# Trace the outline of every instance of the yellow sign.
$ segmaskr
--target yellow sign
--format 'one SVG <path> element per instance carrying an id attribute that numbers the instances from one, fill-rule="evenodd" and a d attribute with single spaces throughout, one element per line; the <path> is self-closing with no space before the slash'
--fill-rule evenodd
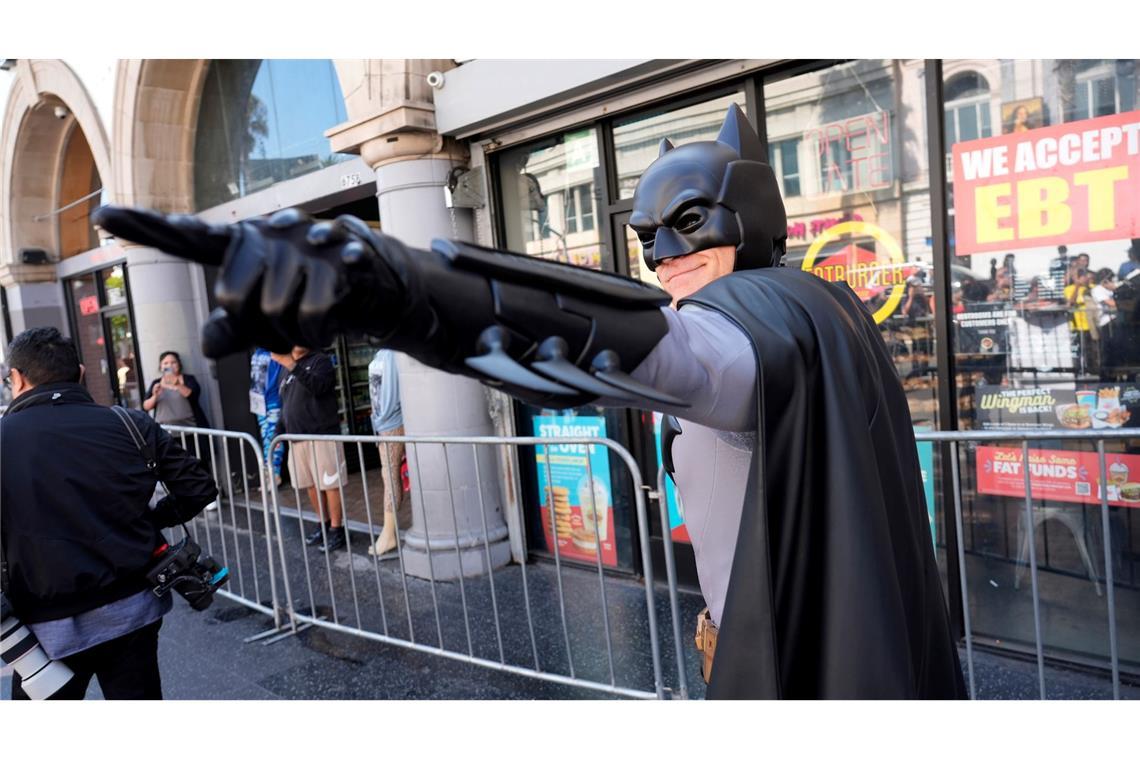
<path id="1" fill-rule="evenodd" d="M 802 269 L 830 281 L 845 281 L 855 289 L 864 288 L 878 277 L 877 284 L 883 287 L 890 286 L 890 293 L 886 301 L 873 315 L 875 322 L 880 324 L 895 311 L 904 295 L 906 284 L 902 269 L 905 263 L 900 246 L 886 230 L 872 223 L 860 221 L 848 221 L 831 226 L 815 239 L 808 249 L 802 264 Z M 857 264 L 848 268 L 841 266 L 822 268 L 816 272 L 815 261 L 824 246 L 837 240 L 846 234 L 857 236 L 869 236 L 882 245 L 889 255 L 889 263 L 876 261 L 863 265 Z"/>

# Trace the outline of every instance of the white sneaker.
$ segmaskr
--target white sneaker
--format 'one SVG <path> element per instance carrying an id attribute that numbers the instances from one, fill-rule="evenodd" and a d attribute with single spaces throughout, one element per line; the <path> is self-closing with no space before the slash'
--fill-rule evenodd
<path id="1" fill-rule="evenodd" d="M 217 500 L 213 501 L 205 507 L 205 511 L 212 512 L 218 510 L 219 504 Z"/>

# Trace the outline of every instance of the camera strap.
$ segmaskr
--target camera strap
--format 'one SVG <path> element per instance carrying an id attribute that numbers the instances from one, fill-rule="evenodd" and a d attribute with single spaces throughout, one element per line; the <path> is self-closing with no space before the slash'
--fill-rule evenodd
<path id="1" fill-rule="evenodd" d="M 143 456 L 148 470 L 157 471 L 157 458 L 154 450 L 145 439 L 126 410 L 116 405 L 109 408 L 120 418 L 127 430 L 133 442 Z"/>
<path id="2" fill-rule="evenodd" d="M 157 475 L 158 464 L 155 450 L 141 433 L 127 411 L 121 406 L 113 405 L 109 407 L 123 423 L 131 439 L 142 455 L 149 471 L 155 473 L 157 482 L 162 484 L 168 495 L 172 493 L 167 485 Z M 187 536 L 191 535 L 187 527 L 183 522 L 182 527 Z"/>

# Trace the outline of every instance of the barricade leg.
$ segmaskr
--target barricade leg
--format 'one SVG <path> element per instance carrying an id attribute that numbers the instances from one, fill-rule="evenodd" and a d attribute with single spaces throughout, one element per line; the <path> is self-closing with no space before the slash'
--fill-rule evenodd
<path id="1" fill-rule="evenodd" d="M 666 473 L 663 467 L 658 472 L 656 497 L 658 501 L 660 519 L 662 527 L 663 546 L 667 578 L 668 590 L 678 674 L 678 690 L 681 699 L 689 699 L 685 662 L 685 653 L 682 646 L 681 622 L 677 592 L 676 566 L 665 484 Z"/>
<path id="2" fill-rule="evenodd" d="M 1105 570 L 1105 584 L 1107 601 L 1113 696 L 1114 700 L 1120 700 L 1120 680 L 1114 581 L 1114 572 L 1111 554 L 1111 532 L 1107 491 L 1106 461 L 1105 457 L 1104 440 L 1100 439 L 1097 443 L 1100 477 L 1100 500 Z"/>
<path id="3" fill-rule="evenodd" d="M 1025 513 L 1027 524 L 1032 587 L 1032 598 L 1034 613 L 1034 622 L 1039 684 L 1039 693 L 1042 700 L 1046 699 L 1043 641 L 1041 627 L 1040 600 L 1038 582 L 1038 570 L 1036 558 L 1036 550 L 1035 531 L 1032 507 L 1028 440 L 1024 440 L 1022 445 L 1023 465 L 1025 493 Z"/>
<path id="4" fill-rule="evenodd" d="M 444 650 L 444 643 L 434 572 L 434 561 L 431 546 L 431 532 L 427 517 L 427 512 L 422 489 L 422 478 L 416 477 L 419 492 L 425 538 L 425 546 L 427 557 L 427 565 L 429 573 L 429 580 L 437 629 L 438 645 L 440 650 Z M 414 450 L 416 468 L 419 473 L 418 445 Z M 447 489 L 451 490 L 451 482 L 448 478 Z"/>
<path id="5" fill-rule="evenodd" d="M 550 446 L 543 446 L 543 459 L 546 475 L 546 498 L 550 514 L 556 570 L 557 586 L 561 624 L 567 654 L 570 677 L 574 679 L 575 675 L 573 656 L 567 624 L 565 598 L 561 558 L 559 545 L 558 524 L 555 513 L 555 500 L 553 486 L 553 480 L 550 461 Z"/>
<path id="6" fill-rule="evenodd" d="M 951 440 L 950 445 L 952 486 L 954 495 L 953 505 L 956 529 L 958 534 L 957 546 L 960 584 L 967 659 L 968 682 L 970 699 L 977 699 L 974 669 L 974 658 L 970 609 L 965 556 L 961 496 L 958 443 Z"/>
<path id="7" fill-rule="evenodd" d="M 469 655 L 473 656 L 474 652 L 472 642 L 470 620 L 468 611 L 466 589 L 464 578 L 463 556 L 459 541 L 459 530 L 456 512 L 449 459 L 446 442 L 443 446 L 444 460 L 448 486 L 447 492 L 451 508 L 453 534 L 455 541 L 456 560 L 458 567 L 458 578 L 461 595 L 462 609 Z M 482 493 L 478 497 L 482 499 Z"/>

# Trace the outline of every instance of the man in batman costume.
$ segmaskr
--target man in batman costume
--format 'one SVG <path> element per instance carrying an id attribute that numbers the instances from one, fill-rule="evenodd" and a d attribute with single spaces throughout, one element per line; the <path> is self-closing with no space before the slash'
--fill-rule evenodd
<path id="1" fill-rule="evenodd" d="M 119 237 L 222 268 L 215 292 L 220 305 L 203 329 L 203 349 L 211 358 L 258 345 L 280 352 L 295 344 L 325 346 L 338 331 L 364 332 L 434 368 L 473 377 L 539 406 L 562 408 L 594 403 L 656 409 L 676 415 L 665 456 L 684 500 L 703 593 L 719 633 L 709 698 L 959 698 L 965 690 L 933 552 L 908 405 L 875 323 L 852 290 L 782 266 L 787 223 L 776 181 L 757 136 L 737 106 L 731 106 L 717 141 L 661 146 L 661 154 L 639 180 L 630 223 L 642 240 L 645 261 L 668 293 L 632 280 L 457 242 L 435 240 L 430 251 L 412 250 L 349 216 L 315 224 L 293 209 L 227 226 L 210 226 L 194 218 L 105 206 L 95 222 Z"/>

